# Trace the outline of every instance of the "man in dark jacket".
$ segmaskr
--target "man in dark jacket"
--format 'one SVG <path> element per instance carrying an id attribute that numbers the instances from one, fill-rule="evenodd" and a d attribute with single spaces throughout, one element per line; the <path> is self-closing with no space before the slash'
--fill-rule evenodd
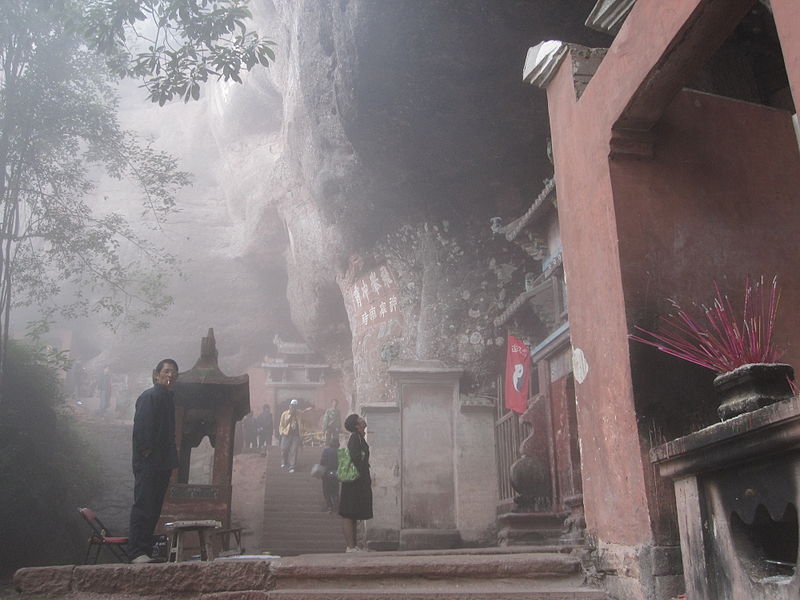
<path id="1" fill-rule="evenodd" d="M 154 562 L 150 555 L 153 543 L 153 535 L 160 513 L 172 470 L 179 464 L 175 442 L 175 411 L 172 390 L 178 376 L 178 365 L 173 359 L 164 359 L 158 363 L 153 375 L 155 385 L 141 394 L 136 402 L 132 441 L 132 462 L 134 478 L 134 503 L 131 510 L 129 532 L 129 546 L 133 563 Z"/>
<path id="2" fill-rule="evenodd" d="M 274 425 L 273 418 L 269 404 L 264 404 L 262 411 L 258 417 L 256 422 L 257 442 L 258 447 L 262 449 L 266 449 L 272 445 L 272 440 Z"/>

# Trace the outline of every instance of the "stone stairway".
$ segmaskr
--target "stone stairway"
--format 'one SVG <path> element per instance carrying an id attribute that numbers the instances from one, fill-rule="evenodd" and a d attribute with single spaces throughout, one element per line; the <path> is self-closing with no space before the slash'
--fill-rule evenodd
<path id="1" fill-rule="evenodd" d="M 312 465 L 318 462 L 323 448 L 313 447 L 301 447 L 296 473 L 292 473 L 280 468 L 281 456 L 280 450 L 276 445 L 268 452 L 267 465 L 263 535 L 260 547 L 267 553 L 282 556 L 291 556 L 310 553 L 335 553 L 344 552 L 345 547 L 340 516 L 323 511 L 324 503 L 320 481 L 309 474 Z"/>

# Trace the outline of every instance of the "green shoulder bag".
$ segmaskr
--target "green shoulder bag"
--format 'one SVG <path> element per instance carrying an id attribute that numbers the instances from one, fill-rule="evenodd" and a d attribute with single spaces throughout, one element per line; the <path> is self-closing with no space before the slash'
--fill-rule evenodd
<path id="1" fill-rule="evenodd" d="M 351 482 L 357 479 L 360 475 L 356 467 L 352 461 L 348 449 L 346 448 L 339 448 L 337 452 L 338 457 L 337 472 L 337 477 L 340 482 Z"/>

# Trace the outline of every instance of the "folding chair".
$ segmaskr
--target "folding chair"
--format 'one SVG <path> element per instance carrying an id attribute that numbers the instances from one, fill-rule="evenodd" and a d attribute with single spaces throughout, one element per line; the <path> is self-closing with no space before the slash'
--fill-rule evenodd
<path id="1" fill-rule="evenodd" d="M 88 546 L 84 564 L 96 564 L 103 546 L 109 549 L 109 550 L 119 562 L 130 563 L 130 557 L 126 550 L 126 546 L 128 542 L 128 537 L 117 537 L 111 536 L 107 529 L 94 512 L 88 508 L 78 508 L 79 512 L 92 529 L 92 533 L 88 540 Z"/>

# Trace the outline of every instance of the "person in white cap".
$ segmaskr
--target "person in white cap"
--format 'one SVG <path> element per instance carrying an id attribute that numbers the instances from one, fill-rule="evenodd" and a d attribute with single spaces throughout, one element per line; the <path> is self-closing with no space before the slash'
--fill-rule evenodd
<path id="1" fill-rule="evenodd" d="M 289 408 L 282 413 L 279 426 L 279 432 L 281 436 L 281 443 L 282 461 L 281 468 L 288 468 L 290 473 L 295 473 L 297 458 L 303 434 L 303 424 L 298 409 L 298 399 L 292 399 L 289 404 Z M 307 407 L 303 412 L 311 409 L 311 407 Z"/>

